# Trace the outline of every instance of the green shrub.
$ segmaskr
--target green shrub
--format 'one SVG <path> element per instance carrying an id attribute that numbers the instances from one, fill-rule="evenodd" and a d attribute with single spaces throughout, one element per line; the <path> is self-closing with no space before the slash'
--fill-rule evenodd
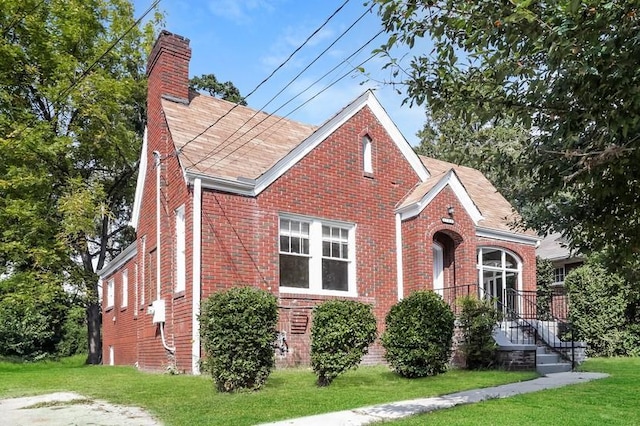
<path id="1" fill-rule="evenodd" d="M 411 378 L 435 375 L 445 371 L 450 357 L 454 326 L 454 316 L 449 306 L 436 293 L 429 291 L 419 291 L 402 300 L 392 307 L 386 317 L 386 329 L 382 336 L 382 343 L 386 351 L 385 358 L 396 372 L 402 376 Z"/>
<path id="2" fill-rule="evenodd" d="M 603 266 L 594 261 L 573 270 L 565 277 L 565 284 L 569 300 L 569 318 L 572 323 L 576 340 L 586 341 L 588 345 L 587 353 L 592 356 L 605 356 L 628 355 L 628 350 L 627 346 L 635 340 L 632 329 L 627 329 L 628 324 L 626 318 L 630 290 L 629 286 L 623 278 L 606 270 Z"/>
<path id="3" fill-rule="evenodd" d="M 317 382 L 318 386 L 327 386 L 339 375 L 351 368 L 357 367 L 363 356 L 367 353 L 369 345 L 376 339 L 376 320 L 370 305 L 355 301 L 336 300 L 325 302 L 317 306 L 314 311 L 311 333 L 312 337 L 311 346 L 311 365 L 318 378 Z"/>
<path id="4" fill-rule="evenodd" d="M 63 325 L 67 310 L 67 297 L 61 285 L 51 282 L 42 282 L 27 273 L 18 273 L 0 281 L 0 356 L 16 357 L 25 360 L 34 360 L 56 355 L 56 346 L 62 338 L 63 332 Z"/>
<path id="5" fill-rule="evenodd" d="M 552 286 L 555 280 L 554 275 L 554 268 L 553 263 L 549 260 L 536 257 L 536 308 L 538 319 L 545 320 L 551 320 L 551 307 L 553 291 L 552 290 Z"/>
<path id="6" fill-rule="evenodd" d="M 87 353 L 88 349 L 88 336 L 86 316 L 86 309 L 81 306 L 72 306 L 68 311 L 62 329 L 62 339 L 57 346 L 57 356 L 66 357 L 83 353 Z"/>
<path id="7" fill-rule="evenodd" d="M 471 369 L 478 369 L 491 367 L 495 363 L 497 346 L 492 335 L 497 322 L 500 320 L 500 313 L 495 308 L 493 304 L 490 300 L 480 300 L 474 297 L 466 296 L 459 299 L 457 302 L 461 308 L 461 312 L 459 318 L 459 324 L 463 338 L 461 348 L 465 358 L 466 368 Z"/>
<path id="8" fill-rule="evenodd" d="M 210 372 L 216 387 L 219 391 L 228 392 L 259 389 L 266 381 L 274 365 L 274 344 L 278 314 L 277 300 L 275 296 L 265 291 L 248 287 L 244 287 L 213 294 L 203 302 L 200 316 L 202 340 L 206 355 L 203 365 L 203 369 Z"/>

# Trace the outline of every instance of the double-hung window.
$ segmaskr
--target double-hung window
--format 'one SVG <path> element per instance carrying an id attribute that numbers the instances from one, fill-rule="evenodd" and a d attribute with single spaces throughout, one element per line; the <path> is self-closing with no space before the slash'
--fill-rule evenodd
<path id="1" fill-rule="evenodd" d="M 114 306 L 115 298 L 115 282 L 113 278 L 112 278 L 107 281 L 107 304 L 106 308 L 108 309 L 113 307 Z"/>
<path id="2" fill-rule="evenodd" d="M 355 228 L 352 224 L 308 218 L 288 216 L 280 217 L 279 229 L 280 290 L 284 292 L 294 292 L 356 296 L 355 282 L 355 244 L 354 240 Z"/>

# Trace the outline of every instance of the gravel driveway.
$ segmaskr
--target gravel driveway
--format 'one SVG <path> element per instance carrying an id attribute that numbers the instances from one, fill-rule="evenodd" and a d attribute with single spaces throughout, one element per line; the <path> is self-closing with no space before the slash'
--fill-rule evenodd
<path id="1" fill-rule="evenodd" d="M 104 401 L 90 399 L 79 394 L 67 392 L 61 392 L 36 396 L 15 398 L 0 400 L 0 423 L 4 426 L 28 426 L 37 425 L 58 426 L 81 425 L 112 426 L 158 426 L 162 424 L 140 408 L 134 407 L 117 406 Z"/>

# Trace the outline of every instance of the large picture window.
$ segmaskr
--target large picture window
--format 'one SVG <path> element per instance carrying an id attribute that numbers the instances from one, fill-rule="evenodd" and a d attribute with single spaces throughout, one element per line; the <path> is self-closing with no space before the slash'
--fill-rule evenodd
<path id="1" fill-rule="evenodd" d="M 280 287 L 281 291 L 355 295 L 355 269 L 354 254 L 355 250 L 353 225 L 315 219 L 284 216 L 280 218 L 279 231 Z"/>

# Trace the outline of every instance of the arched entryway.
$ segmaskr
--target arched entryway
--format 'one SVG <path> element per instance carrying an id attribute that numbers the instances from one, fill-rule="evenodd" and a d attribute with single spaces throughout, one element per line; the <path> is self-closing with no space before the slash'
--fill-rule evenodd
<path id="1" fill-rule="evenodd" d="M 432 258 L 433 272 L 432 289 L 444 297 L 447 290 L 456 286 L 456 249 L 463 240 L 458 233 L 448 231 L 439 231 L 434 234 L 432 242 Z"/>

